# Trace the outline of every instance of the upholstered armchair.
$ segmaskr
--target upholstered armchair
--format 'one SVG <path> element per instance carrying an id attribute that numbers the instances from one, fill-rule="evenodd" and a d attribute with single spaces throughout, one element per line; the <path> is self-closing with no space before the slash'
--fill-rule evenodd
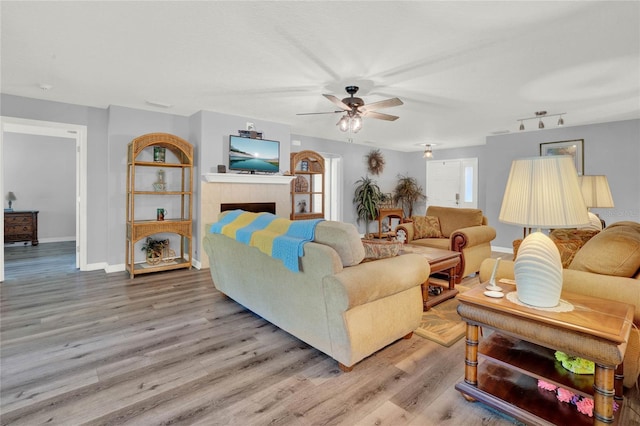
<path id="1" fill-rule="evenodd" d="M 488 225 L 487 219 L 479 209 L 467 209 L 433 206 L 428 206 L 425 216 L 413 216 L 397 227 L 396 232 L 403 230 L 406 234 L 406 243 L 431 247 L 454 251 L 461 253 L 461 261 L 456 270 L 455 282 L 459 284 L 464 276 L 479 272 L 481 263 L 485 259 L 491 257 L 491 241 L 495 239 L 496 233 L 495 229 Z"/>

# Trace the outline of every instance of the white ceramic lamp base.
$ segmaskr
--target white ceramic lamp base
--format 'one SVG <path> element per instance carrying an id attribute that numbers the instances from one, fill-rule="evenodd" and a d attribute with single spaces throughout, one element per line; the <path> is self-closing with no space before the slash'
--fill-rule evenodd
<path id="1" fill-rule="evenodd" d="M 554 307 L 559 304 L 562 287 L 562 265 L 560 255 L 557 248 L 551 239 L 541 232 L 535 232 L 528 235 L 520 245 L 514 267 L 514 273 L 517 286 L 517 295 L 519 300 L 525 304 L 537 307 Z"/>

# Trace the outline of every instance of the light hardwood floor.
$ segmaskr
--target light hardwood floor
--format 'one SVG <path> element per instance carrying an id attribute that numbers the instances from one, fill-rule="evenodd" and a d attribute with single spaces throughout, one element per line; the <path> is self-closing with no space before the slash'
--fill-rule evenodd
<path id="1" fill-rule="evenodd" d="M 359 363 L 351 373 L 341 373 L 335 361 L 246 310 L 214 289 L 208 270 L 184 270 L 146 275 L 130 280 L 127 273 L 77 272 L 73 269 L 73 252 L 65 254 L 61 244 L 42 244 L 37 247 L 43 258 L 46 251 L 58 258 L 39 267 L 31 258 L 27 246 L 7 255 L 7 277 L 1 285 L 0 366 L 1 370 L 0 421 L 1 425 L 152 424 L 241 425 L 510 425 L 516 422 L 478 403 L 467 402 L 453 387 L 463 376 L 464 343 L 461 339 L 449 349 L 416 336 L 408 340 L 400 340 Z M 627 396 L 636 400 L 635 411 L 626 410 L 621 425 L 639 425 L 637 390 L 630 390 Z"/>

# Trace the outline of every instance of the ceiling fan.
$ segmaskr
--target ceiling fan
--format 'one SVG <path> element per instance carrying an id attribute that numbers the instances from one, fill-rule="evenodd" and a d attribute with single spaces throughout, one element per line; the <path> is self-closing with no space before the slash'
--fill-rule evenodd
<path id="1" fill-rule="evenodd" d="M 298 113 L 297 115 L 332 114 L 335 113 L 346 113 L 340 119 L 337 124 L 340 128 L 340 130 L 345 131 L 349 130 L 355 133 L 359 131 L 362 127 L 362 117 L 369 117 L 389 121 L 394 121 L 398 119 L 398 116 L 391 115 L 377 112 L 379 109 L 402 105 L 404 103 L 398 98 L 392 98 L 368 104 L 365 104 L 361 98 L 353 96 L 359 91 L 359 86 L 348 86 L 344 88 L 350 96 L 341 100 L 334 95 L 326 94 L 322 95 L 342 109 L 328 112 L 306 113 Z"/>

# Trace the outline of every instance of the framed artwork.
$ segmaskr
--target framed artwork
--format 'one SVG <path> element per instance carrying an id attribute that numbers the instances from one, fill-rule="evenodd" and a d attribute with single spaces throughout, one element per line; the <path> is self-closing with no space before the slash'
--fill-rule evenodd
<path id="1" fill-rule="evenodd" d="M 569 155 L 573 157 L 575 166 L 579 176 L 583 175 L 584 171 L 584 157 L 583 155 L 584 139 L 576 139 L 576 140 L 542 143 L 540 145 L 540 156 L 559 155 Z"/>

